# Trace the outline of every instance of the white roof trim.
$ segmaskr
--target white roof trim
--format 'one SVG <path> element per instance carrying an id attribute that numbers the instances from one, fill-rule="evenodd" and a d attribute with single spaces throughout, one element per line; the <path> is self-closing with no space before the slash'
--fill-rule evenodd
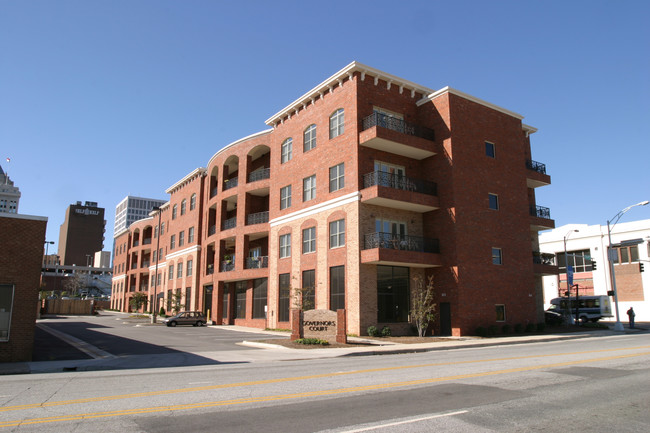
<path id="1" fill-rule="evenodd" d="M 349 203 L 355 202 L 360 200 L 361 196 L 360 192 L 356 191 L 355 192 L 336 198 L 314 206 L 291 213 L 269 221 L 270 227 L 273 227 L 306 217 L 314 215 L 318 213 L 342 206 Z"/>
<path id="2" fill-rule="evenodd" d="M 199 252 L 201 249 L 199 245 L 194 245 L 179 251 L 169 254 L 166 255 L 166 261 L 169 260 L 174 259 L 177 257 L 196 252 Z"/>
<path id="3" fill-rule="evenodd" d="M 42 221 L 48 221 L 48 217 L 44 216 L 38 216 L 22 214 L 5 212 L 0 212 L 0 217 L 3 217 L 17 219 L 29 220 Z"/>
<path id="4" fill-rule="evenodd" d="M 225 151 L 231 147 L 241 142 L 260 136 L 268 134 L 273 131 L 272 129 L 268 129 L 250 135 L 237 140 L 225 146 L 218 151 L 212 156 L 208 162 L 207 166 L 209 167 L 214 159 L 221 153 Z"/>
<path id="5" fill-rule="evenodd" d="M 388 86 L 396 85 L 402 92 L 404 88 L 427 95 L 433 93 L 434 90 L 387 73 L 355 61 L 353 61 L 342 69 L 319 84 L 278 112 L 265 121 L 266 125 L 273 126 L 281 122 L 282 117 L 293 115 L 297 110 L 321 97 L 326 93 L 331 91 L 335 85 L 341 85 L 344 78 L 351 78 L 355 72 L 361 72 L 363 81 L 366 74 L 373 76 L 376 80 L 381 79 L 388 82 Z"/>
<path id="6" fill-rule="evenodd" d="M 176 183 L 168 188 L 165 192 L 168 194 L 170 194 L 183 185 L 191 181 L 198 176 L 205 175 L 206 171 L 205 167 L 199 167 L 194 170 Z"/>
<path id="7" fill-rule="evenodd" d="M 491 103 L 448 86 L 443 88 L 428 95 L 417 102 L 416 104 L 420 106 L 444 94 L 449 93 L 459 96 L 471 101 L 503 113 L 521 120 L 525 117 L 517 113 Z"/>

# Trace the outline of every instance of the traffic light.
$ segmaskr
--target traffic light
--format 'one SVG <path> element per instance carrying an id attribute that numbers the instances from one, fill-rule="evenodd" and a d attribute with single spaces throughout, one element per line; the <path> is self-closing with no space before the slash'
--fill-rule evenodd
<path id="1" fill-rule="evenodd" d="M 644 272 L 644 263 L 640 262 L 639 265 L 639 272 Z"/>
<path id="2" fill-rule="evenodd" d="M 591 263 L 592 267 L 592 271 L 593 271 L 597 270 L 597 266 L 596 261 L 593 261 L 592 259 Z"/>

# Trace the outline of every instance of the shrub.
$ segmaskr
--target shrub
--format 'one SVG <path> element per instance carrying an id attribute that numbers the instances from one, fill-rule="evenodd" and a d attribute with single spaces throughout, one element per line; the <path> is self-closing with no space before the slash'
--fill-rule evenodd
<path id="1" fill-rule="evenodd" d="M 524 329 L 522 324 L 520 323 L 514 325 L 514 332 L 517 333 L 521 333 L 523 330 Z"/>
<path id="2" fill-rule="evenodd" d="M 386 326 L 384 326 L 381 331 L 382 338 L 383 337 L 387 337 L 391 336 L 391 331 L 390 327 Z"/>
<path id="3" fill-rule="evenodd" d="M 476 334 L 477 335 L 483 337 L 487 337 L 488 332 L 486 328 L 481 326 L 477 327 L 475 332 Z"/>
<path id="4" fill-rule="evenodd" d="M 511 332 L 511 326 L 508 324 L 503 324 L 501 328 L 503 334 L 510 334 Z"/>
<path id="5" fill-rule="evenodd" d="M 165 316 L 166 314 L 165 308 L 163 307 L 161 307 L 159 311 L 159 316 Z"/>
<path id="6" fill-rule="evenodd" d="M 498 332 L 498 326 L 496 325 L 490 325 L 488 328 L 487 332 L 489 336 L 493 336 L 497 334 Z"/>
<path id="7" fill-rule="evenodd" d="M 544 322 L 540 322 L 539 324 L 538 322 L 536 327 L 538 332 L 543 332 L 546 328 L 546 324 Z"/>
<path id="8" fill-rule="evenodd" d="M 379 332 L 377 328 L 374 326 L 369 326 L 367 330 L 368 336 L 373 337 L 377 337 L 379 336 Z"/>
<path id="9" fill-rule="evenodd" d="M 328 341 L 316 338 L 301 338 L 303 339 L 298 339 L 294 341 L 297 343 L 307 345 L 319 345 L 324 346 L 329 345 Z"/>
<path id="10" fill-rule="evenodd" d="M 528 323 L 525 328 L 525 332 L 530 333 L 534 331 L 535 329 L 535 324 L 531 323 Z"/>

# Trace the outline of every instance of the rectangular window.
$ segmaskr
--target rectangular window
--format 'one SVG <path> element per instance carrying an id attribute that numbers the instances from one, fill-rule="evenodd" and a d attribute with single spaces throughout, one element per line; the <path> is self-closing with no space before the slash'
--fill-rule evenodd
<path id="1" fill-rule="evenodd" d="M 560 273 L 566 273 L 565 258 L 566 260 L 566 265 L 573 267 L 574 272 L 578 273 L 581 272 L 591 272 L 593 269 L 590 250 L 573 251 L 568 251 L 566 258 L 564 252 L 556 253 L 558 267 Z"/>
<path id="2" fill-rule="evenodd" d="M 234 284 L 236 284 L 236 288 L 235 292 L 236 296 L 236 304 L 235 319 L 246 319 L 246 299 L 247 285 L 247 281 L 239 281 Z"/>
<path id="3" fill-rule="evenodd" d="M 177 264 L 177 278 L 182 278 L 183 272 L 183 263 L 181 262 Z"/>
<path id="4" fill-rule="evenodd" d="M 344 133 L 344 111 L 342 108 L 335 111 L 330 117 L 330 121 L 329 125 L 330 127 L 330 131 L 329 135 L 330 139 L 334 138 Z"/>
<path id="5" fill-rule="evenodd" d="M 174 270 L 174 269 L 173 265 L 169 265 L 168 268 L 168 276 L 169 280 L 173 280 Z"/>
<path id="6" fill-rule="evenodd" d="M 499 208 L 499 206 L 498 195 L 489 193 L 489 209 L 496 210 L 500 209 Z"/>
<path id="7" fill-rule="evenodd" d="M 267 296 L 267 278 L 254 279 L 253 290 L 253 304 L 252 319 L 262 319 L 266 318 Z"/>
<path id="8" fill-rule="evenodd" d="M 336 311 L 336 310 L 345 308 L 345 270 L 343 266 L 330 267 L 330 310 Z"/>
<path id="9" fill-rule="evenodd" d="M 279 294 L 278 317 L 278 321 L 283 322 L 288 322 L 290 319 L 290 304 L 291 298 L 290 277 L 289 273 L 279 274 Z"/>
<path id="10" fill-rule="evenodd" d="M 305 270 L 302 274 L 302 310 L 311 310 L 315 308 L 315 270 Z"/>
<path id="11" fill-rule="evenodd" d="M 409 286 L 409 267 L 377 266 L 377 294 L 378 312 L 377 321 L 382 323 L 389 322 L 407 322 L 410 307 L 409 300 L 410 289 Z"/>
<path id="12" fill-rule="evenodd" d="M 339 190 L 343 188 L 345 179 L 344 176 L 344 163 L 341 163 L 333 167 L 330 167 L 329 172 L 329 191 L 332 192 Z"/>
<path id="13" fill-rule="evenodd" d="M 191 309 L 191 287 L 186 287 L 185 290 L 185 303 L 184 307 L 186 311 L 192 310 Z"/>
<path id="14" fill-rule="evenodd" d="M 495 158 L 495 145 L 492 143 L 486 141 L 485 144 L 485 148 L 486 156 L 493 158 Z"/>
<path id="15" fill-rule="evenodd" d="M 279 239 L 280 255 L 279 253 L 280 258 L 284 258 L 292 256 L 291 255 L 291 234 L 289 233 L 290 234 L 281 235 Z"/>
<path id="16" fill-rule="evenodd" d="M 292 159 L 292 138 L 288 138 L 282 143 L 281 148 L 281 163 L 285 163 Z"/>
<path id="17" fill-rule="evenodd" d="M 228 312 L 229 308 L 228 304 L 229 296 L 228 291 L 224 290 L 223 297 L 223 309 L 222 311 L 223 319 L 227 319 L 228 317 Z"/>
<path id="18" fill-rule="evenodd" d="M 499 248 L 492 248 L 492 263 L 496 265 L 502 265 L 502 250 Z"/>
<path id="19" fill-rule="evenodd" d="M 14 285 L 10 284 L 2 284 L 0 287 L 0 341 L 9 341 L 12 311 L 13 309 Z"/>
<path id="20" fill-rule="evenodd" d="M 334 248 L 341 247 L 345 245 L 345 220 L 341 219 L 336 221 L 330 222 L 329 226 L 330 230 L 330 248 Z"/>
<path id="21" fill-rule="evenodd" d="M 165 229 L 165 224 L 163 221 L 160 227 L 160 234 L 163 235 L 164 235 Z"/>
<path id="22" fill-rule="evenodd" d="M 176 235 L 171 235 L 170 240 L 170 250 L 173 250 L 175 247 L 176 239 Z"/>
<path id="23" fill-rule="evenodd" d="M 303 151 L 306 152 L 315 148 L 316 146 L 316 125 L 312 124 L 305 130 L 304 135 L 304 140 Z"/>
<path id="24" fill-rule="evenodd" d="M 505 322 L 506 320 L 505 309 L 505 305 L 499 304 L 495 306 L 496 308 L 496 321 L 499 322 Z"/>
<path id="25" fill-rule="evenodd" d="M 280 194 L 280 209 L 285 209 L 291 206 L 291 185 L 289 185 L 282 188 L 281 187 Z"/>
<path id="26" fill-rule="evenodd" d="M 190 244 L 194 242 L 194 227 L 190 227 L 188 230 L 188 243 L 190 243 Z"/>
<path id="27" fill-rule="evenodd" d="M 303 179 L 303 201 L 308 201 L 314 199 L 316 195 L 316 175 L 312 175 Z"/>
<path id="28" fill-rule="evenodd" d="M 186 274 L 188 277 L 193 275 L 193 260 L 188 260 L 187 263 L 186 270 Z"/>
<path id="29" fill-rule="evenodd" d="M 185 241 L 185 232 L 183 231 L 182 230 L 179 234 L 179 247 L 182 247 L 184 245 Z"/>
<path id="30" fill-rule="evenodd" d="M 316 227 L 313 227 L 302 230 L 303 237 L 302 242 L 303 242 L 302 253 L 304 254 L 308 253 L 312 253 L 316 251 Z"/>

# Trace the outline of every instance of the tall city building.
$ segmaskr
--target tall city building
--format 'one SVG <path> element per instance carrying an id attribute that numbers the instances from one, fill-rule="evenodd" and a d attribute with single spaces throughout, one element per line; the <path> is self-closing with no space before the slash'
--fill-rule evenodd
<path id="1" fill-rule="evenodd" d="M 11 213 L 18 213 L 18 207 L 21 194 L 18 187 L 14 186 L 14 182 L 10 180 L 8 173 L 4 172 L 0 165 L 0 212 Z"/>
<path id="2" fill-rule="evenodd" d="M 345 310 L 348 334 L 366 335 L 368 327 L 389 327 L 394 334 L 408 334 L 412 328 L 412 302 L 421 284 L 433 279 L 437 317 L 433 326 L 436 334 L 459 336 L 474 333 L 477 328 L 544 322 L 542 275 L 557 274 L 557 267 L 540 259 L 538 231 L 555 228 L 548 208 L 537 205 L 535 190 L 552 182 L 545 165 L 532 159 L 530 137 L 537 129 L 522 122 L 524 116 L 450 87 L 432 89 L 353 61 L 266 120 L 269 128 L 221 147 L 207 162 L 165 190 L 170 200 L 149 218 L 138 221 L 115 237 L 112 307 L 129 312 L 131 296 L 142 291 L 149 299 L 147 310 L 184 308 L 204 311 L 212 322 L 266 328 L 290 328 L 291 308 Z"/>
<path id="3" fill-rule="evenodd" d="M 147 217 L 154 207 L 160 207 L 167 201 L 158 199 L 147 198 L 131 196 L 126 196 L 116 207 L 115 215 L 114 234 L 116 235 L 126 229 L 134 222 Z"/>
<path id="4" fill-rule="evenodd" d="M 71 265 L 84 266 L 91 265 L 96 252 L 103 250 L 104 233 L 105 231 L 104 208 L 98 207 L 96 202 L 91 202 L 87 201 L 82 205 L 81 200 L 76 203 L 69 206 L 67 210 L 64 222 L 61 226 L 58 247 L 58 252 L 61 265 Z"/>

